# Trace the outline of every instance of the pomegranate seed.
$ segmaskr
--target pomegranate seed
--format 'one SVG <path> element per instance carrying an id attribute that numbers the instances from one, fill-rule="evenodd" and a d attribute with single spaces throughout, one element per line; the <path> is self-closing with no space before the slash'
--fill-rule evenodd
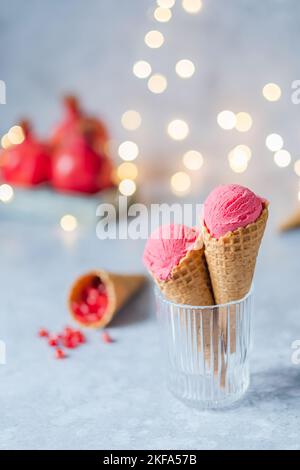
<path id="1" fill-rule="evenodd" d="M 75 333 L 77 333 L 78 337 L 80 343 L 82 344 L 86 342 L 86 338 L 84 334 L 80 331 L 79 330 Z"/>
<path id="2" fill-rule="evenodd" d="M 56 337 L 50 337 L 48 340 L 48 342 L 49 346 L 54 347 L 58 345 L 58 341 Z"/>
<path id="3" fill-rule="evenodd" d="M 63 334 L 64 332 L 64 335 L 69 335 L 73 333 L 73 329 L 71 327 L 67 326 L 64 328 Z"/>
<path id="4" fill-rule="evenodd" d="M 111 337 L 109 333 L 107 331 L 103 331 L 102 334 L 102 339 L 104 343 L 113 343 L 114 341 Z"/>
<path id="5" fill-rule="evenodd" d="M 64 359 L 66 356 L 65 352 L 62 349 L 58 348 L 55 351 L 55 355 L 56 359 Z"/>
<path id="6" fill-rule="evenodd" d="M 49 335 L 49 334 L 48 330 L 47 330 L 43 328 L 41 328 L 38 333 L 39 337 L 48 337 Z"/>

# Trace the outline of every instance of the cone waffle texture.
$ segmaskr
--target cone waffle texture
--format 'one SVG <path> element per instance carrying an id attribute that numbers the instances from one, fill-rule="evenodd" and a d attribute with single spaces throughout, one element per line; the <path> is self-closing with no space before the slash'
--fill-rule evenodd
<path id="1" fill-rule="evenodd" d="M 92 281 L 94 277 L 99 277 L 105 286 L 108 299 L 108 304 L 106 312 L 100 320 L 91 324 L 83 324 L 83 326 L 94 328 L 101 328 L 107 326 L 112 320 L 117 313 L 128 300 L 139 290 L 146 280 L 145 276 L 139 275 L 126 275 L 113 273 L 102 270 L 95 270 L 85 274 L 77 279 L 72 286 L 70 290 L 68 299 L 69 309 L 75 321 L 81 324 L 81 323 L 73 312 L 72 303 L 80 298 L 83 291 Z"/>
<path id="2" fill-rule="evenodd" d="M 167 299 L 175 303 L 194 306 L 209 306 L 214 304 L 214 300 L 212 290 L 210 278 L 205 257 L 204 246 L 199 249 L 191 250 L 180 261 L 179 265 L 173 268 L 170 279 L 166 281 L 160 281 L 156 279 L 156 282 L 161 291 Z M 203 348 L 206 360 L 210 363 L 211 353 L 211 319 L 209 315 L 198 312 L 187 316 L 192 320 L 190 324 L 184 312 L 181 315 L 181 323 L 182 327 L 187 329 L 191 328 L 191 333 L 195 332 L 198 350 L 200 351 L 203 337 Z"/>
<path id="3" fill-rule="evenodd" d="M 268 216 L 268 208 L 266 204 L 260 216 L 254 223 L 229 233 L 218 239 L 213 238 L 204 226 L 204 235 L 205 253 L 208 265 L 213 288 L 214 296 L 217 304 L 222 304 L 242 299 L 250 290 L 254 273 L 257 256 L 265 228 Z M 228 341 L 228 333 L 230 337 L 229 345 L 231 354 L 236 351 L 236 318 L 235 307 L 219 307 L 219 322 L 220 334 L 222 337 L 226 349 Z"/>
<path id="4" fill-rule="evenodd" d="M 187 305 L 200 306 L 213 305 L 214 301 L 212 291 L 211 284 L 204 252 L 204 247 L 189 251 L 184 258 L 182 258 L 178 266 L 174 267 L 171 273 L 171 278 L 165 281 L 156 280 L 156 282 L 161 291 L 167 299 L 175 303 Z"/>
<path id="5" fill-rule="evenodd" d="M 261 215 L 256 222 L 252 223 L 245 227 L 241 228 L 229 233 L 218 239 L 213 238 L 208 232 L 205 226 L 203 231 L 205 250 L 205 254 L 208 265 L 214 296 L 217 304 L 221 304 L 241 299 L 249 292 L 253 277 L 257 256 L 265 228 L 268 216 L 268 207 L 265 205 Z"/>
<path id="6" fill-rule="evenodd" d="M 292 229 L 300 228 L 300 209 L 297 209 L 293 214 L 289 216 L 289 218 L 284 221 L 280 226 L 280 230 L 283 231 L 294 230 Z"/>

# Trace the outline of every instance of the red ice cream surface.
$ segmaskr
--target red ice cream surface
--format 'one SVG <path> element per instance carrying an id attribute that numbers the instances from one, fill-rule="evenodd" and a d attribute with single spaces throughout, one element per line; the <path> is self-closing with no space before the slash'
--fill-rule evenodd
<path id="1" fill-rule="evenodd" d="M 198 230 L 182 225 L 173 224 L 169 225 L 160 226 L 156 231 L 152 233 L 146 244 L 143 256 L 143 261 L 148 270 L 158 279 L 164 281 L 169 279 L 173 268 L 177 266 L 181 260 L 194 246 L 199 234 Z"/>
<path id="2" fill-rule="evenodd" d="M 207 198 L 204 204 L 204 223 L 211 236 L 218 239 L 227 233 L 246 226 L 251 223 L 255 222 L 261 214 L 263 207 L 263 199 L 255 195 L 252 191 L 245 187 L 235 184 L 219 186 L 212 191 Z"/>
<path id="3" fill-rule="evenodd" d="M 84 288 L 79 299 L 78 299 L 72 303 L 72 309 L 75 316 L 79 322 L 86 325 L 90 325 L 99 322 L 103 317 L 107 309 L 108 303 L 108 297 L 105 285 L 102 282 L 99 277 L 95 277 L 88 286 Z"/>

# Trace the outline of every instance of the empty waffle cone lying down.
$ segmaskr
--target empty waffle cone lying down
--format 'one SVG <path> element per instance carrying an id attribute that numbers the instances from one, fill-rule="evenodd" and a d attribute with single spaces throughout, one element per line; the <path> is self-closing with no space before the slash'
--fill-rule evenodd
<path id="1" fill-rule="evenodd" d="M 102 328 L 108 325 L 119 311 L 135 293 L 139 290 L 146 280 L 146 277 L 142 275 L 129 275 L 112 273 L 99 269 L 87 273 L 77 278 L 69 290 L 68 301 L 69 310 L 74 320 L 82 326 L 94 328 Z"/>
<path id="2" fill-rule="evenodd" d="M 203 232 L 205 253 L 213 289 L 215 300 L 217 304 L 224 304 L 242 299 L 250 290 L 253 278 L 258 253 L 268 217 L 268 204 L 264 201 L 262 213 L 256 221 L 244 227 L 228 233 L 218 239 L 211 236 L 204 225 Z M 230 353 L 236 352 L 236 313 L 234 307 L 219 307 L 219 318 L 220 328 L 226 347 L 228 340 L 228 335 L 230 335 Z"/>

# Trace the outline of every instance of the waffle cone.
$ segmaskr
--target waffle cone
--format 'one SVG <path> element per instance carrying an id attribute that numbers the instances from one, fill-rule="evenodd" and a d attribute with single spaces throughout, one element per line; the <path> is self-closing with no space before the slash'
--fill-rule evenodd
<path id="1" fill-rule="evenodd" d="M 156 279 L 155 280 L 160 290 L 168 300 L 178 304 L 196 306 L 210 306 L 214 304 L 214 299 L 212 291 L 211 283 L 204 252 L 204 246 L 199 249 L 190 250 L 177 266 L 173 268 L 170 279 L 163 281 Z M 197 330 L 197 345 L 199 352 L 201 348 L 201 338 L 203 338 L 205 356 L 208 362 L 211 357 L 211 348 L 210 344 L 212 319 L 209 315 L 200 313 L 195 311 L 190 317 L 191 321 L 190 327 L 192 332 Z M 181 321 L 182 325 L 188 328 L 188 319 L 186 318 L 183 310 L 181 317 Z"/>
<path id="2" fill-rule="evenodd" d="M 298 228 L 300 228 L 300 209 L 297 209 L 294 213 L 289 216 L 282 224 L 281 222 L 280 229 L 282 231 L 287 231 L 292 230 Z"/>
<path id="3" fill-rule="evenodd" d="M 102 328 L 108 325 L 112 320 L 116 314 L 125 304 L 140 288 L 146 280 L 145 276 L 139 275 L 125 275 L 113 273 L 102 270 L 95 270 L 87 273 L 77 279 L 70 288 L 68 299 L 69 310 L 74 320 L 82 326 L 86 326 L 94 328 Z M 108 304 L 106 312 L 100 320 L 90 324 L 83 323 L 77 318 L 72 308 L 72 304 L 80 299 L 83 290 L 89 285 L 95 277 L 99 277 L 105 286 L 108 298 Z"/>
<path id="4" fill-rule="evenodd" d="M 163 281 L 156 279 L 155 280 L 159 288 L 166 298 L 174 303 L 187 305 L 200 306 L 213 305 L 214 303 L 210 278 L 204 253 L 204 246 L 203 248 L 190 250 L 177 266 L 173 268 L 170 279 Z"/>
<path id="5" fill-rule="evenodd" d="M 266 203 L 259 218 L 253 223 L 229 233 L 218 239 L 213 238 L 204 226 L 203 232 L 205 251 L 215 299 L 217 304 L 223 304 L 242 299 L 250 290 L 253 278 L 258 252 L 264 232 L 268 216 L 268 208 Z M 230 313 L 230 348 L 231 352 L 235 352 L 236 321 L 234 313 Z M 219 308 L 219 319 L 222 331 L 225 337 L 227 330 L 227 317 L 225 309 Z"/>

